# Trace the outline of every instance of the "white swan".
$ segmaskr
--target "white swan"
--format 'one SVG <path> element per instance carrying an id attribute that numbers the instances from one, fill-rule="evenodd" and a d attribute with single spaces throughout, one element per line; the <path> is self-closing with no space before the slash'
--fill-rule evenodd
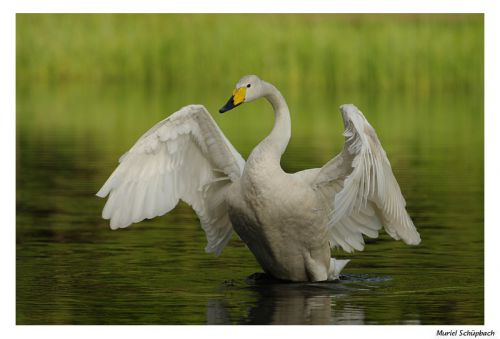
<path id="1" fill-rule="evenodd" d="M 382 226 L 389 235 L 414 246 L 420 242 L 420 237 L 405 208 L 405 202 L 391 169 L 390 164 L 374 130 L 359 110 L 353 105 L 340 106 L 345 128 L 345 143 L 343 151 L 321 168 L 310 169 L 291 174 L 284 172 L 279 163 L 290 139 L 291 131 L 289 110 L 281 93 L 274 86 L 252 75 L 240 79 L 231 97 L 220 113 L 227 111 L 241 104 L 265 97 L 271 104 L 275 113 L 275 122 L 272 131 L 251 153 L 246 163 L 226 138 L 206 109 L 200 105 L 188 105 L 157 124 L 144 134 L 130 150 L 120 158 L 120 164 L 96 195 L 103 197 L 110 195 L 101 215 L 110 221 L 111 229 L 126 227 L 132 223 L 162 215 L 173 209 L 180 199 L 191 205 L 198 215 L 207 238 L 206 251 L 219 254 L 230 239 L 233 228 L 250 249 L 266 273 L 280 279 L 294 281 L 320 281 L 336 279 L 347 261 L 330 258 L 330 247 L 339 247 L 348 252 L 364 249 L 363 235 L 375 238 Z"/>

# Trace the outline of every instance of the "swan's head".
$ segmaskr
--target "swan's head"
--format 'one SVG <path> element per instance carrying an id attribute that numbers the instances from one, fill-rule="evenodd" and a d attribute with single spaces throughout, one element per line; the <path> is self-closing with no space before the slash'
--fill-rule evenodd
<path id="1" fill-rule="evenodd" d="M 242 104 L 259 98 L 263 96 L 262 80 L 255 75 L 248 75 L 241 78 L 236 85 L 235 89 L 232 94 L 232 95 L 228 101 L 219 111 L 221 113 L 228 111 Z"/>

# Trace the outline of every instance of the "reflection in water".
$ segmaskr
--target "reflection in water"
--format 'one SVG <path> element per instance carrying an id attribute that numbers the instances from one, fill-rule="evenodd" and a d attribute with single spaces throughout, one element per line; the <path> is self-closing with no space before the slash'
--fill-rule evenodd
<path id="1" fill-rule="evenodd" d="M 231 324 L 228 307 L 225 302 L 221 299 L 209 299 L 207 305 L 207 313 L 206 311 L 207 324 L 213 325 Z"/>
<path id="2" fill-rule="evenodd" d="M 334 286 L 324 286 L 308 284 L 282 284 L 262 287 L 254 289 L 259 293 L 259 297 L 256 306 L 249 311 L 248 323 L 253 324 L 330 324 L 340 323 L 363 324 L 363 311 L 346 304 L 338 305 L 335 300 L 346 295 L 341 291 L 337 291 Z"/>
<path id="3" fill-rule="evenodd" d="M 360 286 L 350 286 L 349 283 L 360 282 L 360 278 L 345 276 L 342 282 L 306 283 L 266 282 L 255 282 L 243 287 L 255 293 L 255 302 L 251 304 L 246 314 L 235 322 L 239 324 L 272 324 L 276 325 L 309 324 L 315 325 L 328 324 L 365 324 L 364 309 L 351 303 L 347 300 L 351 294 L 360 290 Z M 207 324 L 232 324 L 231 310 L 230 303 L 224 298 L 210 299 L 207 305 Z"/>

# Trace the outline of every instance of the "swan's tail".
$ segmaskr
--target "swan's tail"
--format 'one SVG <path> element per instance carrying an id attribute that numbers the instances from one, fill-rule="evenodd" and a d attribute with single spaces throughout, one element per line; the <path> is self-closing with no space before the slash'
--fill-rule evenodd
<path id="1" fill-rule="evenodd" d="M 328 275 L 328 280 L 335 280 L 339 279 L 339 277 L 340 273 L 350 260 L 339 260 L 331 257 L 330 261 L 330 265 Z"/>

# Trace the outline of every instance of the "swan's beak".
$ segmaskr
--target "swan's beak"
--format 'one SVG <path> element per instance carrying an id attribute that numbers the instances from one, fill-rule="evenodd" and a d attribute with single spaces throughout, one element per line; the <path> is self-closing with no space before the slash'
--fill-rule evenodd
<path id="1" fill-rule="evenodd" d="M 220 107 L 219 113 L 223 113 L 232 109 L 238 106 L 244 102 L 246 93 L 246 89 L 245 87 L 241 87 L 239 88 L 234 90 L 232 95 L 226 104 L 221 108 Z"/>

